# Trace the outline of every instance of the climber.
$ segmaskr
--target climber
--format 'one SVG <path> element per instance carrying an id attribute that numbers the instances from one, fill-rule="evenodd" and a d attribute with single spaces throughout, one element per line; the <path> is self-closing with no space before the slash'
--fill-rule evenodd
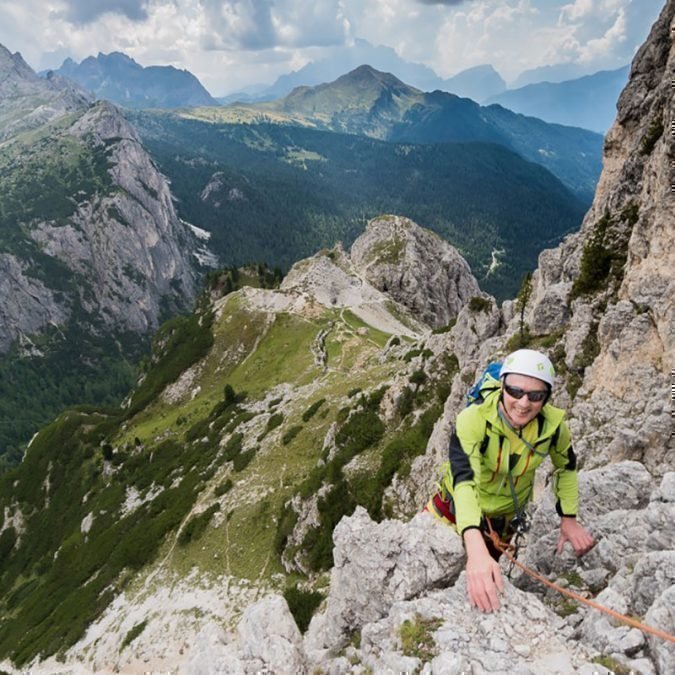
<path id="1" fill-rule="evenodd" d="M 499 608 L 498 593 L 504 589 L 498 560 L 500 553 L 484 535 L 489 526 L 498 532 L 502 540 L 508 542 L 513 535 L 526 529 L 527 514 L 525 508 L 532 495 L 536 469 L 549 454 L 555 470 L 553 488 L 557 500 L 556 509 L 560 518 L 560 532 L 556 550 L 560 554 L 568 541 L 578 556 L 584 555 L 594 544 L 593 538 L 577 520 L 578 490 L 575 455 L 571 445 L 569 429 L 562 410 L 549 404 L 555 375 L 554 367 L 545 355 L 533 350 L 521 349 L 507 356 L 499 371 L 499 381 L 485 373 L 480 384 L 480 398 L 460 412 L 450 438 L 449 461 L 445 463 L 439 491 L 424 508 L 456 528 L 463 539 L 467 555 L 466 569 L 467 589 L 470 603 L 487 613 Z"/>

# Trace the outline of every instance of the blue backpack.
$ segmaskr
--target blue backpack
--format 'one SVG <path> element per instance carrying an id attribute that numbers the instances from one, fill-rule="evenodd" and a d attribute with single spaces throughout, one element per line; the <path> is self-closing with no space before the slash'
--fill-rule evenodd
<path id="1" fill-rule="evenodd" d="M 480 405 L 488 394 L 500 388 L 500 371 L 502 366 L 502 362 L 491 362 L 484 370 L 477 382 L 468 390 L 466 395 L 467 403 L 467 407 L 473 404 Z"/>

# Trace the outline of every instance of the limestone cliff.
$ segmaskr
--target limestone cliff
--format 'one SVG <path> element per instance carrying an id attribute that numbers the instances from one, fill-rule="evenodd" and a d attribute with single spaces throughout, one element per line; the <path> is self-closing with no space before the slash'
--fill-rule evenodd
<path id="1" fill-rule="evenodd" d="M 564 348 L 558 352 L 563 368 L 579 387 L 571 412 L 578 450 L 589 468 L 625 458 L 638 459 L 657 475 L 667 469 L 670 418 L 668 390 L 671 369 L 675 360 L 675 199 L 671 190 L 675 141 L 670 122 L 675 118 L 672 78 L 675 67 L 675 51 L 671 33 L 675 4 L 669 1 L 633 62 L 630 79 L 619 100 L 616 120 L 605 139 L 603 170 L 593 203 L 578 234 L 571 236 L 556 250 L 544 252 L 534 278 L 533 301 L 526 318 L 532 334 L 539 335 L 564 330 Z"/>
<path id="2" fill-rule="evenodd" d="M 430 230 L 414 228 L 409 220 L 394 216 L 383 216 L 370 222 L 364 234 L 355 241 L 351 249 L 351 257 L 354 264 L 373 285 L 410 309 L 412 314 L 434 328 L 443 327 L 456 318 L 459 311 L 471 298 L 480 295 L 479 287 L 466 262 L 455 249 Z"/>
<path id="3" fill-rule="evenodd" d="M 161 313 L 188 307 L 195 293 L 197 239 L 188 226 L 177 217 L 167 183 L 143 148 L 135 132 L 111 103 L 93 104 L 86 94 L 59 78 L 39 79 L 17 53 L 13 55 L 0 45 L 0 127 L 4 228 L 0 250 L 0 265 L 5 271 L 2 277 L 5 292 L 0 299 L 0 352 L 6 351 L 17 336 L 35 333 L 50 323 L 59 325 L 74 314 L 84 314 L 116 330 L 142 333 L 157 327 Z"/>

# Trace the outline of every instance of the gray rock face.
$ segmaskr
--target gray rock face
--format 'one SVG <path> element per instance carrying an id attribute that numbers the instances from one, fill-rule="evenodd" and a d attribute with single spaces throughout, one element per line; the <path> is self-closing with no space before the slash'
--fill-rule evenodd
<path id="1" fill-rule="evenodd" d="M 581 670 L 590 661 L 584 649 L 569 640 L 570 629 L 535 596 L 520 591 L 506 581 L 500 612 L 485 615 L 469 605 L 466 595 L 465 575 L 463 573 L 454 587 L 433 592 L 420 599 L 396 603 L 382 620 L 366 624 L 362 630 L 361 655 L 362 663 L 374 672 L 412 672 L 424 666 L 423 673 L 517 673 L 521 674 L 593 672 Z M 406 621 L 419 628 L 417 634 L 426 634 L 426 649 L 404 638 Z"/>
<path id="2" fill-rule="evenodd" d="M 238 633 L 241 653 L 246 661 L 259 660 L 270 672 L 282 672 L 303 673 L 305 669 L 304 659 L 300 649 L 301 635 L 284 599 L 280 596 L 270 596 L 247 608 L 238 627 Z"/>
<path id="3" fill-rule="evenodd" d="M 214 623 L 207 624 L 197 636 L 189 658 L 178 670 L 183 675 L 242 675 L 252 673 L 291 673 L 301 675 L 306 672 L 306 663 L 301 648 L 301 634 L 282 596 L 271 595 L 246 608 L 238 625 L 237 634 L 229 636 Z"/>
<path id="4" fill-rule="evenodd" d="M 445 326 L 456 317 L 459 311 L 472 297 L 480 295 L 479 287 L 466 262 L 454 248 L 430 230 L 420 228 L 408 219 L 398 216 L 383 216 L 370 221 L 365 232 L 352 245 L 351 258 L 358 271 L 374 286 L 411 310 L 412 314 L 432 327 Z"/>
<path id="5" fill-rule="evenodd" d="M 0 138 L 61 118 L 67 113 L 78 113 L 74 121 L 64 129 L 52 132 L 61 138 L 64 145 L 76 147 L 81 154 L 104 152 L 111 186 L 97 190 L 90 197 L 80 193 L 68 196 L 78 206 L 67 219 L 51 220 L 48 207 L 43 217 L 32 215 L 23 228 L 41 252 L 63 263 L 72 275 L 72 290 L 65 291 L 46 273 L 35 272 L 37 261 L 3 255 L 1 264 L 6 273 L 1 276 L 6 289 L 0 298 L 0 352 L 5 351 L 20 334 L 38 332 L 49 323 L 60 324 L 67 320 L 75 304 L 116 330 L 144 333 L 157 327 L 162 311 L 186 309 L 195 295 L 196 252 L 199 245 L 191 229 L 177 217 L 167 183 L 142 147 L 134 131 L 113 104 L 101 103 L 93 106 L 70 85 L 38 78 L 20 57 L 0 48 L 0 73 L 6 75 L 0 90 Z M 19 129 L 13 122 L 3 123 L 6 114 L 25 120 Z M 58 160 L 50 156 L 46 161 L 58 166 Z M 27 108 L 36 113 L 29 122 Z M 45 106 L 49 107 L 49 114 L 43 114 Z"/>
<path id="6" fill-rule="evenodd" d="M 19 53 L 11 54 L 4 46 L 0 45 L 0 141 L 7 139 L 23 131 L 37 127 L 56 119 L 66 113 L 84 110 L 92 101 L 91 97 L 81 90 L 62 81 L 55 81 L 38 77 L 26 63 Z"/>
<path id="7" fill-rule="evenodd" d="M 25 265 L 13 255 L 0 254 L 0 312 L 0 352 L 6 349 L 16 337 L 26 334 L 33 334 L 49 323 L 59 324 L 66 320 L 69 313 L 67 304 L 57 301 L 56 295 L 39 280 L 27 275 Z"/>
<path id="8" fill-rule="evenodd" d="M 673 242 L 675 203 L 670 196 L 669 166 L 674 142 L 667 130 L 675 114 L 671 83 L 675 61 L 670 30 L 675 14 L 675 3 L 667 2 L 648 39 L 633 61 L 630 79 L 619 100 L 617 118 L 606 138 L 602 173 L 593 203 L 579 233 L 568 238 L 557 250 L 542 253 L 534 279 L 533 300 L 526 319 L 534 335 L 572 328 L 565 340 L 567 368 L 576 368 L 582 362 L 583 383 L 571 412 L 576 437 L 584 439 L 578 449 L 589 467 L 626 458 L 642 460 L 653 473 L 662 475 L 669 465 L 665 451 L 669 441 L 669 412 L 662 404 L 675 354 L 675 253 Z M 600 280 L 567 307 L 569 295 L 580 273 L 600 275 Z M 613 268 L 602 271 L 602 255 L 614 255 Z M 582 270 L 584 250 L 587 258 Z"/>
<path id="9" fill-rule="evenodd" d="M 641 617 L 646 624 L 673 634 L 675 617 L 672 610 L 672 590 L 675 586 L 675 509 L 673 501 L 675 482 L 674 472 L 666 474 L 658 487 L 641 463 L 626 461 L 608 467 L 580 473 L 581 517 L 596 539 L 596 546 L 579 561 L 568 549 L 560 556 L 555 554 L 558 520 L 551 497 L 543 499 L 534 516 L 521 562 L 564 584 L 572 582 L 578 592 L 591 591 L 597 602 L 624 615 Z M 659 673 L 671 672 L 675 651 L 672 644 L 609 618 L 606 614 L 580 605 L 571 619 L 576 628 L 574 637 L 588 647 L 640 673 L 653 673 L 652 661 Z M 522 574 L 516 580 L 517 586 L 534 591 L 541 591 L 539 584 Z M 547 596 L 554 603 L 561 597 L 550 591 Z"/>
<path id="10" fill-rule="evenodd" d="M 352 517 L 343 519 L 334 531 L 334 555 L 335 565 L 332 570 L 330 592 L 325 613 L 314 616 L 305 639 L 305 647 L 310 655 L 322 655 L 326 649 L 342 646 L 352 633 L 368 622 L 376 621 L 385 615 L 395 601 L 413 598 L 430 589 L 453 583 L 464 564 L 464 552 L 460 539 L 452 529 L 441 524 L 428 514 L 420 514 L 407 524 L 397 521 L 385 521 L 379 524 L 373 522 L 363 508 L 358 506 Z"/>
<path id="11" fill-rule="evenodd" d="M 352 263 L 350 257 L 338 246 L 327 254 L 321 253 L 295 264 L 281 284 L 281 290 L 304 294 L 312 302 L 317 302 L 327 307 L 347 308 L 368 323 L 387 332 L 418 338 L 425 330 L 424 324 L 419 322 L 417 317 L 404 306 L 396 304 L 389 295 L 377 289 L 362 276 Z"/>

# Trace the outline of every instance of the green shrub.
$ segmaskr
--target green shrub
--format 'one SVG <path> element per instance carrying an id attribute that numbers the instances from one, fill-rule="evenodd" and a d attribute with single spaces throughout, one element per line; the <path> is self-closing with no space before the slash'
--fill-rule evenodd
<path id="1" fill-rule="evenodd" d="M 121 645 L 120 651 L 132 643 L 143 631 L 147 625 L 147 620 L 145 620 L 133 626 L 127 633 Z"/>
<path id="2" fill-rule="evenodd" d="M 186 442 L 192 442 L 208 436 L 210 429 L 210 423 L 208 418 L 203 418 L 192 425 L 184 434 L 184 438 Z"/>
<path id="3" fill-rule="evenodd" d="M 312 617 L 315 611 L 321 603 L 324 597 L 321 593 L 310 591 L 304 591 L 295 586 L 286 589 L 284 592 L 284 597 L 288 603 L 289 609 L 302 633 L 306 632 Z"/>
<path id="4" fill-rule="evenodd" d="M 292 441 L 303 428 L 302 424 L 290 427 L 283 435 L 282 438 L 282 444 L 287 445 L 292 442 Z"/>
<path id="5" fill-rule="evenodd" d="M 424 371 L 420 369 L 416 371 L 410 376 L 409 380 L 411 384 L 415 385 L 416 390 L 427 381 L 428 377 Z"/>
<path id="6" fill-rule="evenodd" d="M 277 554 L 281 556 L 286 545 L 288 538 L 293 531 L 298 520 L 298 515 L 294 509 L 288 504 L 281 507 L 277 522 L 277 528 L 274 540 L 274 547 Z"/>
<path id="7" fill-rule="evenodd" d="M 185 546 L 191 542 L 196 540 L 203 534 L 215 513 L 220 510 L 220 503 L 215 503 L 205 511 L 191 518 L 183 528 L 178 538 L 178 545 Z"/>
<path id="8" fill-rule="evenodd" d="M 228 441 L 225 446 L 223 455 L 224 461 L 233 461 L 241 451 L 244 435 L 238 432 L 233 435 Z"/>
<path id="9" fill-rule="evenodd" d="M 418 348 L 415 348 L 410 350 L 404 355 L 403 359 L 406 363 L 411 361 L 412 359 L 417 357 L 418 356 L 422 353 L 422 349 Z"/>
<path id="10" fill-rule="evenodd" d="M 413 409 L 414 405 L 414 395 L 412 391 L 409 387 L 404 387 L 401 392 L 396 404 L 397 415 L 402 419 L 406 417 Z"/>
<path id="11" fill-rule="evenodd" d="M 490 299 L 477 296 L 473 296 L 469 301 L 468 305 L 470 310 L 475 313 L 480 312 L 489 312 L 492 307 L 492 303 Z"/>
<path id="12" fill-rule="evenodd" d="M 397 336 L 393 336 L 389 341 L 389 346 L 392 347 L 397 346 L 401 344 L 401 339 Z"/>
<path id="13" fill-rule="evenodd" d="M 358 394 L 363 390 L 359 386 L 348 391 L 347 396 L 350 398 L 352 398 Z"/>
<path id="14" fill-rule="evenodd" d="M 450 331 L 456 324 L 457 319 L 455 318 L 450 321 L 447 325 L 433 329 L 431 334 L 442 334 Z"/>
<path id="15" fill-rule="evenodd" d="M 326 466 L 319 466 L 312 469 L 307 479 L 301 483 L 298 489 L 298 494 L 304 499 L 316 493 L 322 484 L 326 473 Z"/>
<path id="16" fill-rule="evenodd" d="M 337 413 L 336 417 L 336 421 L 340 424 L 344 423 L 347 419 L 351 410 L 351 408 L 347 406 L 340 409 Z"/>
<path id="17" fill-rule="evenodd" d="M 227 479 L 218 485 L 214 490 L 215 496 L 220 497 L 224 495 L 232 489 L 233 483 L 231 479 Z"/>
<path id="18" fill-rule="evenodd" d="M 16 543 L 17 539 L 16 530 L 12 527 L 7 527 L 0 535 L 0 562 L 4 562 L 5 559 L 9 557 Z"/>
<path id="19" fill-rule="evenodd" d="M 239 472 L 243 470 L 252 460 L 256 453 L 257 448 L 252 448 L 236 455 L 233 460 L 233 469 L 235 472 Z"/>
<path id="20" fill-rule="evenodd" d="M 365 407 L 369 410 L 373 411 L 377 411 L 384 396 L 389 387 L 387 385 L 383 385 L 377 389 L 372 392 L 367 398 L 365 402 Z"/>
<path id="21" fill-rule="evenodd" d="M 318 508 L 320 516 L 320 528 L 310 528 L 303 542 L 303 548 L 307 553 L 307 562 L 310 568 L 315 571 L 329 570 L 333 565 L 333 546 L 332 537 L 333 531 L 342 517 L 351 515 L 356 507 L 356 503 L 351 494 L 344 480 L 336 484 L 328 493 L 318 500 Z"/>
<path id="22" fill-rule="evenodd" d="M 302 421 L 307 422 L 312 418 L 325 402 L 326 400 L 325 398 L 321 398 L 312 404 L 302 415 Z"/>
<path id="23" fill-rule="evenodd" d="M 336 432 L 335 442 L 339 450 L 334 461 L 336 461 L 339 456 L 343 466 L 355 456 L 381 439 L 384 434 L 385 426 L 377 414 L 369 410 L 355 412 L 344 425 Z"/>
<path id="24" fill-rule="evenodd" d="M 437 653 L 437 646 L 432 634 L 432 632 L 438 629 L 444 622 L 440 619 L 424 619 L 417 615 L 414 620 L 405 620 L 400 627 L 401 650 L 404 656 L 414 657 L 420 659 L 423 663 L 427 663 L 431 661 Z"/>
<path id="25" fill-rule="evenodd" d="M 266 432 L 269 432 L 281 425 L 284 419 L 284 415 L 281 413 L 276 413 L 269 417 L 266 427 Z"/>
<path id="26" fill-rule="evenodd" d="M 224 400 L 225 404 L 230 405 L 237 401 L 237 397 L 234 388 L 229 384 L 224 385 Z"/>
<path id="27" fill-rule="evenodd" d="M 232 432 L 239 426 L 244 423 L 249 421 L 255 417 L 256 413 L 249 411 L 244 410 L 235 416 L 232 420 L 223 430 L 223 434 L 228 434 Z"/>
<path id="28" fill-rule="evenodd" d="M 649 155 L 662 135 L 664 130 L 664 128 L 661 118 L 653 119 L 641 141 L 641 155 Z"/>
<path id="29" fill-rule="evenodd" d="M 570 301 L 582 296 L 587 296 L 609 287 L 615 294 L 623 278 L 628 249 L 628 243 L 634 226 L 638 218 L 638 208 L 632 201 L 624 209 L 618 222 L 607 212 L 596 224 L 583 249 L 578 277 L 574 281 L 570 294 Z"/>

